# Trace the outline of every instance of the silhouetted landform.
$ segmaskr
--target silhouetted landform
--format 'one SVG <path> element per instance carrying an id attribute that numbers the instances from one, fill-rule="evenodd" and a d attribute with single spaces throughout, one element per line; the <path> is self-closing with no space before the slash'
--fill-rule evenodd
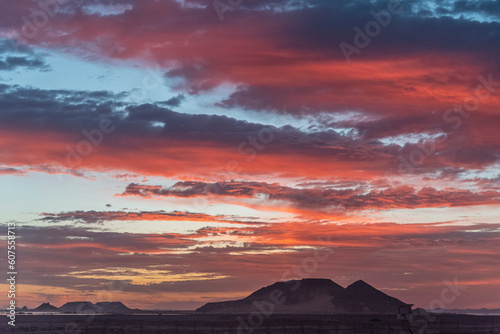
<path id="1" fill-rule="evenodd" d="M 68 302 L 59 308 L 59 311 L 63 313 L 129 313 L 134 311 L 120 302 L 99 302 L 95 304 L 88 302 Z"/>
<path id="2" fill-rule="evenodd" d="M 59 308 L 60 313 L 96 313 L 96 308 L 94 304 L 90 302 L 68 302 Z"/>
<path id="3" fill-rule="evenodd" d="M 207 303 L 195 311 L 201 313 L 217 313 L 224 314 L 259 312 L 264 313 L 270 311 L 283 314 L 289 313 L 312 314 L 316 313 L 331 314 L 397 314 L 398 306 L 405 303 L 380 291 L 363 281 L 359 280 L 345 288 L 329 279 L 303 279 L 275 283 L 269 286 L 259 289 L 244 299 L 231 301 Z"/>
<path id="4" fill-rule="evenodd" d="M 58 312 L 58 308 L 54 306 L 49 303 L 44 303 L 42 304 L 33 310 L 35 312 Z M 26 309 L 25 311 L 27 311 Z"/>
<path id="5" fill-rule="evenodd" d="M 131 309 L 124 305 L 123 303 L 119 302 L 99 302 L 94 305 L 98 306 L 98 309 L 102 308 L 105 312 L 106 313 L 128 313 L 133 311 L 137 311 L 139 309 Z"/>
<path id="6" fill-rule="evenodd" d="M 123 314 L 135 312 L 141 310 L 135 309 L 131 309 L 126 306 L 120 302 L 100 302 L 96 303 L 88 302 L 69 302 L 58 308 L 48 303 L 44 303 L 32 310 L 25 309 L 23 306 L 23 312 L 29 311 L 33 312 L 56 313 L 90 314 L 97 313 L 102 313 Z"/>

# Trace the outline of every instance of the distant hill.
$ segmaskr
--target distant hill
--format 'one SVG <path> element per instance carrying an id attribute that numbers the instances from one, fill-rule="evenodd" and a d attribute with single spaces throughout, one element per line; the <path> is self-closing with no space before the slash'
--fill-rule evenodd
<path id="1" fill-rule="evenodd" d="M 345 288 L 329 279 L 304 279 L 284 282 L 278 282 L 266 287 L 259 289 L 244 299 L 224 302 L 217 302 L 209 303 L 197 309 L 196 312 L 207 313 L 238 313 L 265 312 L 272 308 L 272 313 L 311 313 L 364 314 L 397 314 L 398 306 L 405 303 L 382 292 L 362 281 L 358 281 Z"/>
<path id="2" fill-rule="evenodd" d="M 342 308 L 349 313 L 392 313 L 396 314 L 398 305 L 404 304 L 403 302 L 382 292 L 363 281 L 360 280 L 348 286 L 345 290 L 344 298 L 341 304 Z"/>
<path id="3" fill-rule="evenodd" d="M 57 312 L 59 311 L 57 307 L 54 306 L 49 303 L 44 303 L 42 304 L 36 308 L 31 311 L 38 312 Z"/>
<path id="4" fill-rule="evenodd" d="M 23 308 L 16 307 L 16 312 L 25 312 L 30 310 L 25 306 L 21 307 Z"/>
<path id="5" fill-rule="evenodd" d="M 59 308 L 60 313 L 98 313 L 93 303 L 89 302 L 68 302 Z"/>
<path id="6" fill-rule="evenodd" d="M 95 304 L 91 302 L 69 302 L 58 308 L 47 303 L 42 304 L 38 307 L 30 311 L 37 312 L 72 313 L 80 314 L 105 313 L 111 313 L 118 314 L 129 313 L 137 311 L 129 308 L 120 302 L 99 302 Z"/>
<path id="7" fill-rule="evenodd" d="M 124 303 L 118 302 L 99 302 L 95 304 L 95 305 L 98 312 L 111 313 L 129 313 L 133 311 L 135 311 L 122 304 Z"/>
<path id="8" fill-rule="evenodd" d="M 68 302 L 59 308 L 60 312 L 65 313 L 129 313 L 133 311 L 133 310 L 127 307 L 121 302 L 99 302 L 95 304 L 88 302 Z"/>

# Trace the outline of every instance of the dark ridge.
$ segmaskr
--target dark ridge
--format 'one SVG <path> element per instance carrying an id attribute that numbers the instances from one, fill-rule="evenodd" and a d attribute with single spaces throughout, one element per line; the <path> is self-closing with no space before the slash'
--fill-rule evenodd
<path id="1" fill-rule="evenodd" d="M 33 310 L 35 312 L 58 312 L 58 308 L 54 306 L 49 303 L 44 303 L 42 304 Z"/>
<path id="2" fill-rule="evenodd" d="M 358 280 L 345 289 L 346 294 L 345 299 L 346 304 L 345 305 L 347 309 L 357 310 L 362 309 L 369 313 L 397 313 L 397 305 L 404 304 L 403 302 L 386 294 L 361 280 Z"/>
<path id="3" fill-rule="evenodd" d="M 403 302 L 380 291 L 363 281 L 359 280 L 345 288 L 329 279 L 304 279 L 278 282 L 260 289 L 254 292 L 245 298 L 238 300 L 208 303 L 196 310 L 196 312 L 207 313 L 246 313 L 259 311 L 263 304 L 273 308 L 273 313 L 300 313 L 361 314 L 365 313 L 392 314 L 397 313 L 397 307 Z"/>
<path id="4" fill-rule="evenodd" d="M 59 308 L 59 311 L 63 313 L 124 313 L 128 313 L 134 310 L 129 308 L 120 302 L 99 302 L 95 304 L 88 302 L 68 302 Z"/>

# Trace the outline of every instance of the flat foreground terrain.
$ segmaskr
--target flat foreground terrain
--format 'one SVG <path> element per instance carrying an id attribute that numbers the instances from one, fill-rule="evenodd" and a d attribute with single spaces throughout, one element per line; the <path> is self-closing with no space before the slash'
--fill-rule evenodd
<path id="1" fill-rule="evenodd" d="M 17 315 L 16 320 L 16 327 L 8 326 L 6 316 L 0 325 L 0 333 L 42 333 L 59 334 L 110 333 L 134 334 L 145 333 L 196 334 L 312 334 L 401 334 L 403 328 L 401 323 L 394 316 L 326 315 L 273 315 L 268 317 L 254 314 L 252 318 L 247 315 L 157 315 Z M 438 315 L 434 317 L 419 317 L 414 320 L 411 327 L 413 333 L 439 334 L 500 334 L 500 316 L 439 315 Z"/>

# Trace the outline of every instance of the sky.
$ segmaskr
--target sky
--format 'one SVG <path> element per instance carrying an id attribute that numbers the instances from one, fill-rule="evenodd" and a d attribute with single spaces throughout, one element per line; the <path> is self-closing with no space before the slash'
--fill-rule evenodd
<path id="1" fill-rule="evenodd" d="M 344 287 L 360 278 L 391 296 L 423 308 L 500 308 L 500 112 L 500 1 L 428 0 L 213 0 L 49 0 L 0 1 L 0 160 L 1 246 L 6 248 L 7 223 L 16 224 L 18 285 L 17 305 L 35 307 L 45 301 L 58 306 L 70 301 L 120 301 L 135 309 L 194 309 L 208 302 L 235 299 L 277 281 L 304 278 L 330 278 Z M 453 298 L 443 291 L 452 284 L 456 287 Z M 7 268 L 7 258 L 1 256 L 1 266 Z"/>

